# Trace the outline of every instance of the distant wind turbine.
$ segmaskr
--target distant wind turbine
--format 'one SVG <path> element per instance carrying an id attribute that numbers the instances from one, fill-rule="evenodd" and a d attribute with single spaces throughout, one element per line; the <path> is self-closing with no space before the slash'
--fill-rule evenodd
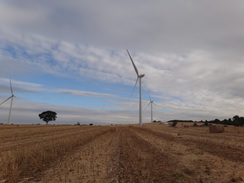
<path id="1" fill-rule="evenodd" d="M 151 122 L 153 122 L 153 103 L 155 106 L 154 101 L 151 100 L 151 97 L 149 92 L 149 97 L 150 101 L 146 107 L 145 109 L 145 111 L 147 107 L 151 104 Z"/>
<path id="2" fill-rule="evenodd" d="M 142 126 L 142 107 L 141 94 L 142 96 L 141 87 L 141 78 L 142 78 L 146 75 L 144 74 L 139 74 L 138 70 L 128 50 L 127 51 L 127 52 L 129 56 L 135 71 L 137 75 L 137 79 L 133 90 L 133 92 L 137 84 L 137 83 L 139 79 L 139 125 Z"/>
<path id="3" fill-rule="evenodd" d="M 8 124 L 9 124 L 11 115 L 13 100 L 14 96 L 15 97 L 13 92 L 12 83 L 11 85 L 11 81 L 10 79 L 10 84 L 11 96 L 9 97 L 1 103 L 0 104 L 1 105 L 8 101 L 10 99 L 11 100 L 9 112 L 8 120 Z"/>

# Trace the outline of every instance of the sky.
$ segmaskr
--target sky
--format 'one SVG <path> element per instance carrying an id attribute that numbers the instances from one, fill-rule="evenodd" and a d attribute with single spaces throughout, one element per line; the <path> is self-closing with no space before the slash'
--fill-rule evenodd
<path id="1" fill-rule="evenodd" d="M 143 122 L 150 122 L 150 107 L 146 108 L 149 101 L 149 93 L 155 104 L 153 108 L 154 120 L 161 121 L 166 121 L 174 119 L 191 120 L 207 120 L 231 118 L 235 115 L 244 116 L 244 58 L 243 54 L 244 42 L 244 2 L 240 0 L 203 1 L 189 0 L 139 0 L 103 0 L 81 1 L 73 0 L 44 0 L 40 1 L 26 0 L 0 0 L 0 102 L 11 96 L 10 85 L 11 80 L 14 93 L 13 107 L 10 122 L 16 124 L 45 124 L 37 115 L 48 109 L 57 112 L 57 120 L 49 124 L 75 124 L 79 122 L 83 124 L 138 124 L 138 86 L 133 90 L 137 76 L 126 51 L 128 49 L 140 74 L 146 74 L 142 79 L 142 96 Z M 10 100 L 0 106 L 0 122 L 7 123 L 10 104 Z"/>

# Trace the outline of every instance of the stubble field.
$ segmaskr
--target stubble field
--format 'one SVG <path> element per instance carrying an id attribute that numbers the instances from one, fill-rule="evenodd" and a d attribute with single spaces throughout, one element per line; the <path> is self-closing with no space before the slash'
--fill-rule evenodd
<path id="1" fill-rule="evenodd" d="M 139 127 L 135 125 L 107 126 L 76 126 L 42 125 L 0 125 L 0 183 L 32 182 L 45 183 L 67 182 L 76 183 L 86 183 L 90 182 L 105 183 L 157 183 L 215 183 L 244 182 L 244 128 L 230 127 L 226 127 L 224 133 L 209 133 L 208 127 L 201 127 L 177 128 L 169 127 L 160 123 L 152 123 Z"/>

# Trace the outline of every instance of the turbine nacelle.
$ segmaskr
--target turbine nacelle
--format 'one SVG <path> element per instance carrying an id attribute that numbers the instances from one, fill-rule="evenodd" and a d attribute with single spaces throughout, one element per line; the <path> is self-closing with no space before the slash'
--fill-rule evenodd
<path id="1" fill-rule="evenodd" d="M 145 76 L 145 74 L 142 74 L 138 75 L 138 78 L 141 78 Z"/>

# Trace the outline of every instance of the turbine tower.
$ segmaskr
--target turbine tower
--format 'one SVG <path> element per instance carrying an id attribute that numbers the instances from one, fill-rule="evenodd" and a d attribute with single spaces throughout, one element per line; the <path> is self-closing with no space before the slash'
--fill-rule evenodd
<path id="1" fill-rule="evenodd" d="M 149 96 L 150 102 L 148 104 L 145 109 L 145 111 L 147 107 L 151 104 L 151 122 L 153 122 L 153 107 L 154 101 L 151 100 L 150 94 L 149 92 Z"/>
<path id="2" fill-rule="evenodd" d="M 137 75 L 137 79 L 134 87 L 134 89 L 137 84 L 137 83 L 139 79 L 139 126 L 142 126 L 142 103 L 141 98 L 142 94 L 141 89 L 141 78 L 142 78 L 146 75 L 144 74 L 139 74 L 138 70 L 128 50 L 127 51 L 127 52 L 129 56 L 135 71 Z"/>
<path id="3" fill-rule="evenodd" d="M 11 96 L 9 97 L 1 103 L 0 104 L 1 105 L 6 102 L 10 99 L 11 99 L 9 113 L 8 119 L 8 123 L 9 125 L 11 115 L 13 100 L 14 96 L 15 97 L 13 92 L 12 83 L 11 85 L 11 81 L 10 79 L 10 84 Z"/>

